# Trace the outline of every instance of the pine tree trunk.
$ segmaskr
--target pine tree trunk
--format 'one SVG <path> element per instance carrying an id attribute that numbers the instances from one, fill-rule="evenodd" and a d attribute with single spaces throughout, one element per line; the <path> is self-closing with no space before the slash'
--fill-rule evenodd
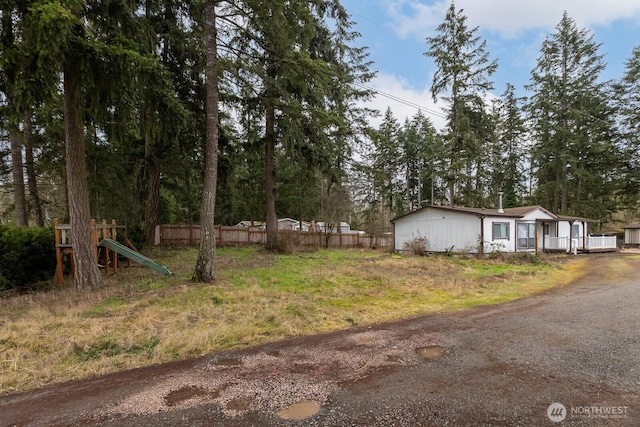
<path id="1" fill-rule="evenodd" d="M 147 184 L 147 193 L 145 205 L 145 231 L 146 239 L 148 244 L 153 244 L 155 236 L 155 230 L 159 220 L 160 183 L 161 170 L 157 160 L 153 154 L 150 145 L 154 142 L 150 141 L 145 141 L 145 161 L 148 175 Z M 147 125 L 152 126 L 149 122 Z"/>
<path id="2" fill-rule="evenodd" d="M 76 290 L 79 291 L 98 288 L 104 286 L 104 280 L 98 268 L 96 249 L 92 241 L 91 220 L 89 206 L 84 131 L 81 109 L 82 101 L 80 95 L 79 78 L 79 71 L 75 60 L 71 59 L 65 64 L 64 73 L 64 107 L 65 129 L 65 146 L 66 150 L 68 198 L 74 261 L 74 281 Z"/>
<path id="3" fill-rule="evenodd" d="M 266 167 L 265 180 L 266 210 L 266 248 L 271 251 L 277 247 L 278 227 L 275 205 L 275 114 L 274 107 L 268 107 L 266 114 L 266 131 L 265 152 L 266 156 L 265 163 Z"/>
<path id="4" fill-rule="evenodd" d="M 450 201 L 449 199 L 449 204 L 451 207 L 455 206 L 455 202 L 456 194 L 455 190 L 456 180 L 456 172 L 455 174 L 453 167 L 454 169 L 453 161 L 451 161 L 447 180 L 448 182 L 449 193 Z"/>
<path id="5" fill-rule="evenodd" d="M 568 179 L 567 181 L 568 170 L 566 161 L 564 161 L 562 166 L 561 189 L 560 212 L 567 213 L 567 206 L 568 206 L 567 202 L 568 198 L 567 199 L 568 189 Z"/>
<path id="6" fill-rule="evenodd" d="M 10 125 L 9 136 L 11 149 L 12 171 L 16 225 L 19 227 L 26 227 L 28 224 L 28 220 L 26 202 L 26 195 L 24 183 L 22 148 L 21 137 L 17 125 Z"/>
<path id="7" fill-rule="evenodd" d="M 28 225 L 28 221 L 24 180 L 22 153 L 22 144 L 19 126 L 18 109 L 18 94 L 16 89 L 17 81 L 17 77 L 16 64 L 9 60 L 5 65 L 3 72 L 5 83 L 5 89 L 8 118 L 8 133 L 11 155 L 11 163 L 14 197 L 14 204 L 16 224 L 19 227 L 24 227 Z M 2 6 L 2 21 L 0 25 L 0 44 L 10 48 L 14 46 L 13 20 L 12 7 L 7 4 Z"/>
<path id="8" fill-rule="evenodd" d="M 201 211 L 201 242 L 195 270 L 195 279 L 200 282 L 210 283 L 214 281 L 215 250 L 215 206 L 217 179 L 219 126 L 218 109 L 219 95 L 218 91 L 217 58 L 217 40 L 216 15 L 215 8 L 217 1 L 207 0 L 205 4 L 205 30 L 206 68 L 206 138 L 205 169 Z"/>
<path id="9" fill-rule="evenodd" d="M 31 111 L 28 112 L 25 117 L 24 130 L 25 162 L 29 191 L 32 207 L 36 225 L 40 227 L 44 227 L 44 220 L 41 201 L 39 194 L 37 182 L 37 176 L 35 166 L 33 151 L 33 143 L 32 122 Z"/>
<path id="10" fill-rule="evenodd" d="M 187 222 L 189 226 L 192 226 L 194 217 L 194 205 L 192 195 L 192 186 L 191 182 L 192 178 L 190 169 L 185 168 L 185 177 L 184 175 L 185 183 L 185 201 L 187 209 Z"/>

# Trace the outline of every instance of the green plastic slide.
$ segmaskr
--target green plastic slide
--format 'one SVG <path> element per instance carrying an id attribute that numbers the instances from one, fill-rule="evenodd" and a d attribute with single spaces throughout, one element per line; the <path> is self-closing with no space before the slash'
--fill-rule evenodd
<path id="1" fill-rule="evenodd" d="M 145 256 L 115 241 L 111 239 L 102 239 L 98 245 L 109 249 L 119 254 L 144 266 L 152 269 L 166 276 L 171 276 L 174 274 L 165 266 L 157 263 Z"/>

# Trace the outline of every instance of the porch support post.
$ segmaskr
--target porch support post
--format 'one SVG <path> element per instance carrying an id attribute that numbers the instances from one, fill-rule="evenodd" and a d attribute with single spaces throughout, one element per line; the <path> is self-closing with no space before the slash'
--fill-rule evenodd
<path id="1" fill-rule="evenodd" d="M 479 216 L 480 222 L 480 241 L 478 247 L 478 258 L 482 258 L 484 254 L 484 220 L 485 216 L 481 215 Z"/>
<path id="2" fill-rule="evenodd" d="M 573 223 L 576 221 L 574 220 L 570 220 L 569 222 L 570 226 L 569 235 L 569 254 L 573 253 L 572 252 L 572 237 Z"/>

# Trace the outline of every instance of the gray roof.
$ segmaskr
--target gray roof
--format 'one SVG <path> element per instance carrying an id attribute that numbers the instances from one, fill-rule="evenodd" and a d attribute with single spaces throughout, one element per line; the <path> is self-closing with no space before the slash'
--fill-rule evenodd
<path id="1" fill-rule="evenodd" d="M 534 210 L 539 209 L 545 212 L 551 216 L 558 216 L 543 207 L 539 205 L 532 205 L 530 206 L 526 206 L 510 208 L 505 208 L 504 211 L 521 217 L 526 215 Z"/>
<path id="2" fill-rule="evenodd" d="M 430 205 L 420 209 L 392 219 L 391 223 L 407 216 L 428 208 L 452 211 L 467 213 L 479 216 L 490 216 L 512 218 L 521 218 L 525 216 L 529 213 L 537 209 L 540 209 L 556 219 L 570 221 L 586 221 L 593 222 L 594 220 L 585 218 L 564 216 L 560 216 L 553 213 L 539 205 L 534 205 L 510 208 L 504 208 L 502 213 L 497 210 L 499 209 L 476 208 L 449 206 Z"/>
<path id="3" fill-rule="evenodd" d="M 578 221 L 585 222 L 596 222 L 596 220 L 583 217 L 579 217 L 562 215 L 557 215 L 558 219 L 567 221 L 572 222 Z"/>
<path id="4" fill-rule="evenodd" d="M 473 214 L 477 216 L 493 216 L 513 218 L 519 218 L 525 215 L 529 212 L 539 207 L 540 206 L 532 206 L 516 208 L 511 208 L 503 209 L 504 212 L 499 212 L 498 209 L 476 208 L 450 206 L 430 205 L 392 219 L 391 222 L 395 222 L 397 220 L 429 208 Z"/>

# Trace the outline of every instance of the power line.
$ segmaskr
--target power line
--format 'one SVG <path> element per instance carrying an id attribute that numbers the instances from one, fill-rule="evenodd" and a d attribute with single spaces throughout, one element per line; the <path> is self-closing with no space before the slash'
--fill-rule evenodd
<path id="1" fill-rule="evenodd" d="M 444 114 L 418 104 L 395 95 L 390 94 L 369 86 L 363 84 L 357 83 L 353 83 L 357 86 L 363 89 L 369 90 L 377 94 L 400 103 L 418 110 L 424 111 L 430 114 L 439 118 L 445 119 L 448 118 Z"/>
<path id="2" fill-rule="evenodd" d="M 390 94 L 366 85 L 358 83 L 355 83 L 358 87 L 372 91 L 379 95 L 395 101 L 402 104 L 425 112 L 434 116 L 443 119 L 448 118 L 442 113 L 426 107 L 392 94 Z M 350 10 L 345 7 L 351 16 L 355 15 L 365 20 L 375 24 L 380 28 L 384 28 L 388 31 L 386 27 L 371 19 L 363 15 Z"/>

